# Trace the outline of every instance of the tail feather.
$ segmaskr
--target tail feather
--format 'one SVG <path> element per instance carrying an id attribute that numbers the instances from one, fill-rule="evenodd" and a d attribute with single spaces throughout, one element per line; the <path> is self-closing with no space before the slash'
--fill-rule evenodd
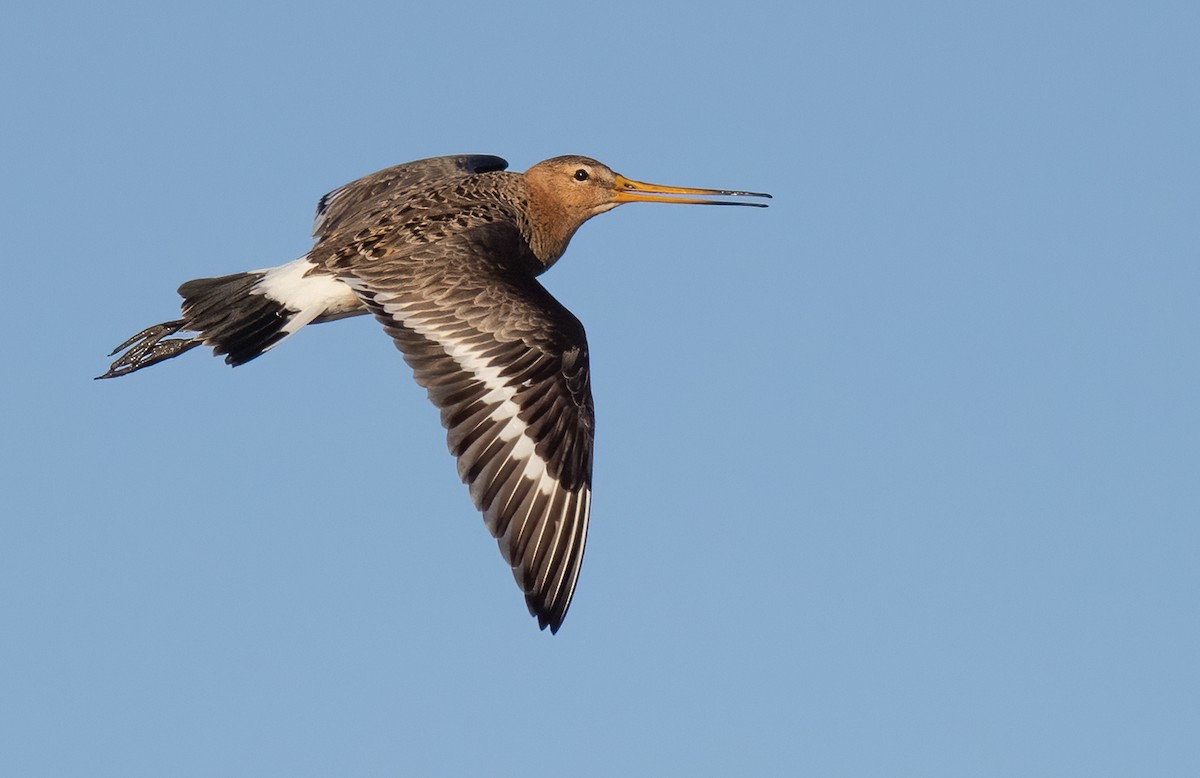
<path id="1" fill-rule="evenodd" d="M 285 329 L 292 317 L 298 312 L 255 290 L 264 276 L 263 272 L 249 272 L 214 278 L 198 279 L 184 283 L 178 291 L 184 297 L 183 314 L 188 329 L 199 333 L 197 339 L 213 348 L 215 354 L 224 354 L 226 363 L 236 366 L 254 359 L 289 334 Z"/>

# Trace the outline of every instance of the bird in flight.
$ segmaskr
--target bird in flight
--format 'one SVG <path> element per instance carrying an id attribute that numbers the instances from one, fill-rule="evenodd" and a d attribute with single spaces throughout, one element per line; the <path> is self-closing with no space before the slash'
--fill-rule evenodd
<path id="1" fill-rule="evenodd" d="M 109 356 L 121 354 L 101 378 L 122 377 L 205 344 L 235 367 L 258 357 L 306 325 L 371 313 L 384 327 L 439 411 L 460 472 L 541 628 L 558 632 L 570 604 L 581 567 L 590 512 L 594 418 L 584 326 L 535 279 L 561 257 L 577 228 L 592 217 L 627 202 L 766 206 L 759 203 L 707 199 L 713 196 L 771 197 L 762 193 L 663 186 L 630 180 L 587 156 L 560 156 L 538 163 L 522 174 L 507 172 L 507 161 L 488 155 L 455 155 L 415 161 L 380 170 L 321 197 L 314 224 L 315 246 L 302 258 L 276 267 L 188 281 L 180 287 L 182 318 L 148 327 L 119 345 Z"/>

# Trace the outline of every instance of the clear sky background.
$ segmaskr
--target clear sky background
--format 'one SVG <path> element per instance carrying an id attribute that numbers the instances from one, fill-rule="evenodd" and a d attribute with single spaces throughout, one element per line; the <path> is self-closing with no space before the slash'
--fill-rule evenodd
<path id="1" fill-rule="evenodd" d="M 1200 229 L 1200 12 L 1196 3 L 607 3 L 188 4 L 145 3 L 20 4 L 6 12 L 2 59 L 3 413 L 0 545 L 0 774 L 16 776 L 429 775 L 1200 776 Z M 518 170 L 558 153 L 585 153 L 645 181 L 773 192 L 769 210 L 630 205 L 589 222 L 544 282 L 588 327 L 598 424 L 592 532 L 576 600 L 560 634 L 540 633 L 456 474 L 436 414 L 379 325 L 365 318 L 308 329 L 266 357 L 234 371 L 201 351 L 126 379 L 98 383 L 109 349 L 140 328 L 176 316 L 181 281 L 282 263 L 304 254 L 317 197 L 363 173 L 415 158 L 462 151 L 501 154 Z"/>

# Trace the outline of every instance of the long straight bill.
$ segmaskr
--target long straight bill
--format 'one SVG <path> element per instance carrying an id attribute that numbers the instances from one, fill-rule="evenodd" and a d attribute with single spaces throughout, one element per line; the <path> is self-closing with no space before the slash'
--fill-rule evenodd
<path id="1" fill-rule="evenodd" d="M 771 194 L 740 191 L 667 186 L 636 181 L 617 174 L 615 178 L 613 201 L 617 203 L 646 202 L 749 206 L 758 207 L 768 207 L 765 203 L 704 199 L 685 196 L 692 195 L 771 198 Z"/>

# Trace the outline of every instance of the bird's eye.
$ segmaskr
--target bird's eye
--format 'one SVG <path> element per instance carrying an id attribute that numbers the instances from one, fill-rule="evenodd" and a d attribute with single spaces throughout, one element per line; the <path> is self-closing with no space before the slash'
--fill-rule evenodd
<path id="1" fill-rule="evenodd" d="M 589 176 L 588 172 L 583 169 L 578 169 L 574 174 L 574 179 L 581 182 L 588 180 Z"/>

